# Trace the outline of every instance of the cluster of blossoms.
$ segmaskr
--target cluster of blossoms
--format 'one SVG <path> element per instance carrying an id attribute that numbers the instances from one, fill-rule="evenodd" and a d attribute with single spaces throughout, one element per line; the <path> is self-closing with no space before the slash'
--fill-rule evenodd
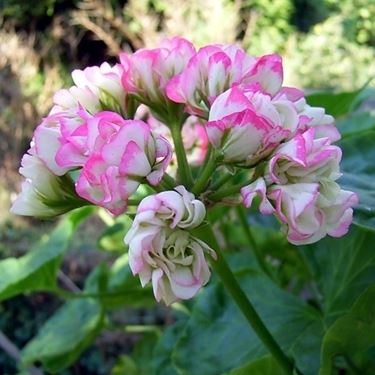
<path id="1" fill-rule="evenodd" d="M 133 273 L 139 275 L 143 286 L 151 281 L 156 299 L 171 303 L 179 299 L 191 298 L 209 281 L 210 273 L 206 259 L 208 253 L 215 259 L 215 253 L 205 242 L 193 236 L 191 230 L 201 225 L 205 219 L 206 208 L 216 203 L 243 204 L 250 208 L 256 196 L 261 214 L 274 214 L 285 228 L 290 242 L 296 244 L 312 243 L 327 235 L 337 237 L 345 234 L 352 220 L 352 206 L 357 203 L 356 193 L 343 190 L 339 186 L 341 150 L 334 144 L 340 137 L 332 116 L 325 114 L 324 108 L 309 107 L 301 90 L 283 86 L 282 60 L 278 55 L 250 56 L 235 45 L 209 45 L 198 50 L 187 40 L 177 37 L 165 41 L 156 49 L 142 49 L 132 54 L 121 54 L 119 64 L 111 67 L 108 63 L 72 72 L 74 86 L 55 93 L 53 109 L 36 129 L 30 148 L 23 158 L 20 172 L 25 178 L 21 192 L 11 208 L 15 214 L 50 217 L 89 203 L 105 208 L 115 216 L 127 212 L 131 197 L 143 183 L 157 192 L 145 197 L 138 206 L 132 227 L 124 239 L 129 249 L 129 262 Z M 245 181 L 236 191 L 231 180 Z M 227 190 L 218 181 L 227 181 Z"/>

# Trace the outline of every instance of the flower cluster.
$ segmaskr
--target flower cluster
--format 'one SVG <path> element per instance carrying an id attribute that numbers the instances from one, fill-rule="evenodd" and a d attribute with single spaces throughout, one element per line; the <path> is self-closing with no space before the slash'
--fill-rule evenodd
<path id="1" fill-rule="evenodd" d="M 30 149 L 23 159 L 20 172 L 25 178 L 21 193 L 13 204 L 12 211 L 21 215 L 52 216 L 89 203 L 105 208 L 115 216 L 127 212 L 131 197 L 143 183 L 156 192 L 146 197 L 138 205 L 133 225 L 125 237 L 129 250 L 129 262 L 133 273 L 139 275 L 143 286 L 151 281 L 156 299 L 169 303 L 194 296 L 209 280 L 210 274 L 205 254 L 216 255 L 204 241 L 192 235 L 192 230 L 202 224 L 207 208 L 218 202 L 243 204 L 249 208 L 257 195 L 261 214 L 274 214 L 286 229 L 288 240 L 295 244 L 313 243 L 327 235 L 338 237 L 345 234 L 352 220 L 353 208 L 358 199 L 355 193 L 343 190 L 339 187 L 341 149 L 333 143 L 341 138 L 332 118 L 323 108 L 310 107 L 300 89 L 283 86 L 283 69 L 281 57 L 274 54 L 258 57 L 250 56 L 240 47 L 233 45 L 209 45 L 198 50 L 187 40 L 177 37 L 165 41 L 157 48 L 140 50 L 132 54 L 121 54 L 120 63 L 113 66 L 106 64 L 72 72 L 74 86 L 55 93 L 53 109 L 36 129 Z"/>

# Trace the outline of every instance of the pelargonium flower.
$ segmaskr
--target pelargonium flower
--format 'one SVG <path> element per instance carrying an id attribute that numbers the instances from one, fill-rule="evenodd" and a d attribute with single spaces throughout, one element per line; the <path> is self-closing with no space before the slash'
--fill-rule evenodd
<path id="1" fill-rule="evenodd" d="M 153 185 L 157 185 L 162 178 L 171 158 L 171 146 L 165 138 L 153 134 L 148 124 L 138 120 L 125 120 L 115 113 L 103 112 L 97 114 L 87 121 L 87 126 L 90 130 L 87 139 L 88 148 L 92 150 L 84 164 L 79 176 L 76 186 L 77 193 L 85 199 L 97 205 L 104 207 L 117 216 L 126 210 L 129 196 L 134 193 L 142 181 L 147 181 Z M 93 135 L 89 137 L 92 129 Z M 90 121 L 94 122 L 92 127 Z"/>
<path id="2" fill-rule="evenodd" d="M 167 87 L 167 94 L 169 99 L 175 102 L 185 104 L 188 113 L 205 117 L 209 111 L 209 107 L 218 95 L 235 85 L 258 83 L 264 91 L 272 95 L 276 94 L 281 86 L 283 75 L 281 59 L 278 55 L 268 55 L 257 58 L 247 55 L 243 49 L 233 45 L 226 46 L 222 45 L 210 45 L 200 49 L 191 59 L 185 69 L 171 80 Z"/>
<path id="3" fill-rule="evenodd" d="M 121 80 L 123 69 L 121 65 L 117 64 L 112 67 L 108 63 L 104 63 L 99 66 L 94 66 L 88 67 L 83 70 L 74 70 L 72 73 L 72 78 L 75 85 L 68 89 L 58 90 L 54 96 L 54 103 L 59 110 L 54 110 L 60 112 L 68 110 L 77 110 L 82 107 L 92 114 L 100 111 L 107 110 L 115 111 L 126 117 L 130 105 L 127 93 L 122 87 Z"/>
<path id="4" fill-rule="evenodd" d="M 190 58 L 194 55 L 195 49 L 193 45 L 185 39 L 178 37 L 164 40 L 158 48 L 152 49 L 140 49 L 132 54 L 120 53 L 120 60 L 124 71 L 122 77 L 122 83 L 125 91 L 133 94 L 146 104 L 153 103 L 164 103 L 165 93 L 165 87 L 171 78 L 182 71 L 185 67 Z"/>
<path id="5" fill-rule="evenodd" d="M 341 138 L 341 136 L 335 125 L 334 117 L 326 113 L 324 108 L 320 107 L 315 107 L 308 105 L 302 91 L 295 88 L 283 87 L 274 98 L 278 100 L 287 100 L 293 103 L 298 114 L 299 120 L 299 124 L 298 128 L 303 131 L 311 127 L 315 129 L 315 138 L 329 138 L 331 142 L 335 142 Z"/>
<path id="6" fill-rule="evenodd" d="M 87 148 L 87 129 L 86 120 L 92 116 L 82 109 L 76 112 L 72 111 L 56 111 L 56 106 L 50 113 L 37 127 L 34 132 L 35 150 L 38 156 L 45 164 L 52 173 L 58 176 L 62 176 L 70 170 L 83 165 L 85 158 L 87 158 L 89 150 Z"/>
<path id="7" fill-rule="evenodd" d="M 259 208 L 262 213 L 267 214 L 274 213 L 287 227 L 289 242 L 296 244 L 306 244 L 315 242 L 327 235 L 339 237 L 347 233 L 349 226 L 352 221 L 353 207 L 358 201 L 358 196 L 353 192 L 342 190 L 336 181 L 340 176 L 339 165 L 341 158 L 341 149 L 337 146 L 331 145 L 329 138 L 321 138 L 315 139 L 315 129 L 311 128 L 303 133 L 298 135 L 275 150 L 269 161 L 265 175 L 242 189 L 241 193 L 246 207 L 250 207 L 255 196 L 260 196 L 261 200 Z"/>
<path id="8" fill-rule="evenodd" d="M 269 95 L 261 92 L 258 84 L 245 87 L 235 86 L 222 94 L 214 101 L 209 113 L 209 120 L 206 125 L 206 129 L 209 141 L 213 146 L 221 151 L 225 163 L 232 163 L 247 166 L 251 166 L 269 154 L 282 141 L 292 136 L 297 130 L 299 122 L 298 116 L 293 103 L 282 98 L 274 99 Z"/>
<path id="9" fill-rule="evenodd" d="M 67 177 L 60 177 L 53 174 L 36 154 L 34 144 L 23 157 L 21 163 L 19 173 L 26 178 L 22 185 L 21 192 L 13 203 L 10 211 L 15 214 L 27 216 L 44 217 L 52 217 L 63 213 L 82 205 L 83 203 L 75 193 L 73 182 Z"/>
<path id="10" fill-rule="evenodd" d="M 134 275 L 138 274 L 143 286 L 151 281 L 157 301 L 163 300 L 167 305 L 179 299 L 191 299 L 210 278 L 210 273 L 204 253 L 208 252 L 215 256 L 214 252 L 205 243 L 191 235 L 186 229 L 194 228 L 200 225 L 204 219 L 206 211 L 203 203 L 197 199 L 182 186 L 178 186 L 174 191 L 166 191 L 147 197 L 140 203 L 132 226 L 126 235 L 124 241 L 129 247 L 129 264 Z"/>

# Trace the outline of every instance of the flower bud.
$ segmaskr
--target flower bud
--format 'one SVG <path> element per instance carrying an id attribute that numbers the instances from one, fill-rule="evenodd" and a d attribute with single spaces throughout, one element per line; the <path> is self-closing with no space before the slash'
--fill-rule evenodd
<path id="1" fill-rule="evenodd" d="M 191 57 L 195 52 L 193 45 L 183 38 L 176 37 L 171 39 L 166 39 L 157 49 L 141 49 L 132 54 L 128 54 L 124 53 L 120 55 L 121 63 L 124 71 L 122 77 L 122 84 L 126 91 L 133 94 L 146 104 L 152 103 L 157 104 L 164 102 L 165 94 L 165 87 L 171 78 L 182 71 Z"/>
<path id="2" fill-rule="evenodd" d="M 60 111 L 73 110 L 77 111 L 80 107 L 92 114 L 100 111 L 109 110 L 117 112 L 125 117 L 128 111 L 129 100 L 126 93 L 121 84 L 121 78 L 123 70 L 119 63 L 112 67 L 107 63 L 104 63 L 99 66 L 94 66 L 88 67 L 83 70 L 74 70 L 72 73 L 72 78 L 75 84 L 69 90 L 64 89 L 57 92 L 54 97 L 54 104 L 59 107 Z"/>

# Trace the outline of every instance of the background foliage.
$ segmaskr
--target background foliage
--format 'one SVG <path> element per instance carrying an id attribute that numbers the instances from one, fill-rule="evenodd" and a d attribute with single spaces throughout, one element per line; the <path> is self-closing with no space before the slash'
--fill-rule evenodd
<path id="1" fill-rule="evenodd" d="M 53 92 L 70 82 L 69 71 L 107 60 L 114 62 L 119 51 L 155 45 L 164 36 L 180 34 L 200 45 L 211 42 L 240 43 L 252 54 L 278 52 L 283 55 L 287 83 L 303 87 L 313 94 L 308 98 L 311 104 L 326 107 L 328 112 L 338 117 L 338 126 L 343 135 L 340 145 L 344 150 L 342 186 L 360 193 L 360 203 L 355 212 L 355 225 L 344 239 L 326 239 L 314 245 L 295 247 L 288 244 L 273 221 L 254 214 L 249 217 L 250 232 L 243 229 L 235 211 L 219 207 L 211 213 L 223 247 L 244 289 L 250 295 L 269 328 L 305 375 L 375 374 L 375 348 L 374 307 L 375 259 L 373 250 L 375 219 L 375 169 L 374 165 L 375 135 L 374 90 L 370 85 L 360 89 L 375 73 L 375 3 L 370 0 L 190 0 L 110 0 L 44 0 L 36 2 L 0 0 L 0 155 L 2 162 L 0 169 L 0 285 L 0 331 L 22 350 L 16 355 L 9 355 L 9 347 L 1 336 L 0 365 L 1 374 L 49 373 L 70 374 L 154 375 L 202 374 L 207 375 L 282 374 L 250 330 L 218 281 L 214 279 L 195 301 L 175 305 L 169 309 L 155 304 L 150 289 L 140 289 L 139 281 L 131 276 L 122 237 L 131 220 L 126 216 L 114 219 L 101 210 L 84 209 L 71 213 L 58 222 L 40 222 L 12 217 L 7 214 L 10 201 L 18 189 L 17 170 L 21 154 L 26 150 L 33 129 L 50 107 Z M 257 249 L 267 266 L 268 277 L 260 268 L 254 256 L 254 243 L 249 244 L 249 235 L 254 237 Z"/>

